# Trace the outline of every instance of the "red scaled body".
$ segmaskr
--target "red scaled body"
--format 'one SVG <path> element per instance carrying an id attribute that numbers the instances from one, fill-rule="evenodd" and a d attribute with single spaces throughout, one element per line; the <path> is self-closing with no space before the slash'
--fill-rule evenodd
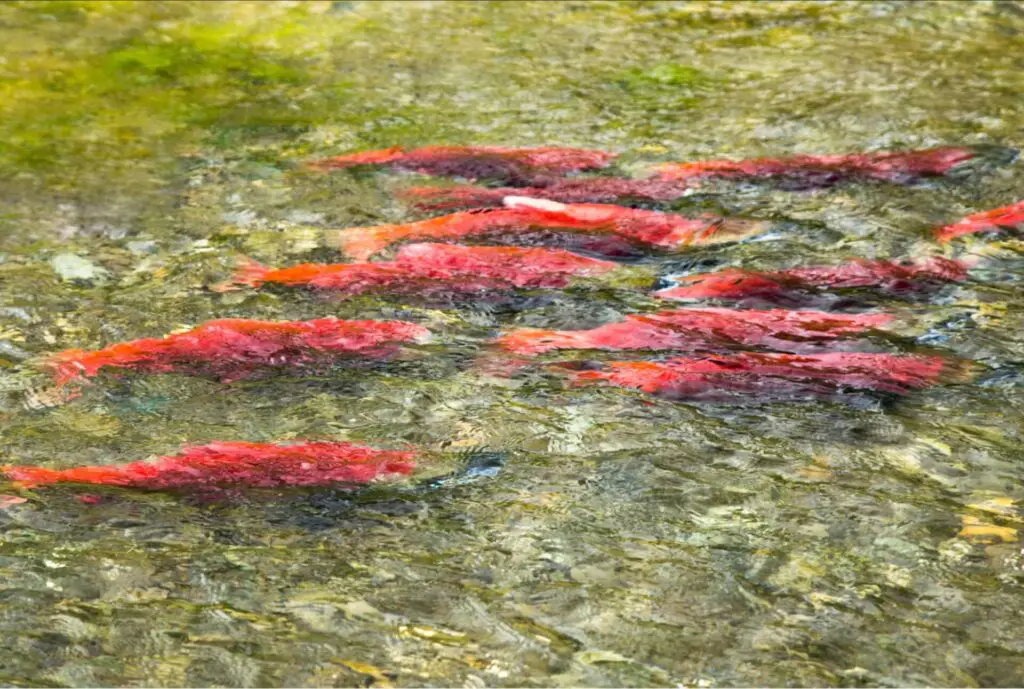
<path id="1" fill-rule="evenodd" d="M 254 286 L 269 283 L 329 290 L 350 295 L 376 290 L 417 291 L 439 287 L 455 291 L 476 291 L 482 289 L 534 288 L 559 288 L 567 286 L 573 276 L 591 277 L 606 273 L 619 267 L 615 263 L 577 255 L 566 251 L 538 248 L 464 246 L 428 243 L 404 245 L 399 251 L 394 261 L 378 263 L 362 263 L 329 265 L 307 264 L 276 270 L 253 264 L 246 265 L 236 277 L 235 282 Z"/>
<path id="2" fill-rule="evenodd" d="M 959 222 L 939 228 L 935 233 L 937 240 L 944 243 L 963 235 L 975 233 L 999 230 L 1011 230 L 1024 228 L 1024 201 L 1007 206 L 967 216 Z"/>
<path id="3" fill-rule="evenodd" d="M 780 309 L 760 311 L 708 308 L 658 312 L 654 314 L 630 315 L 623 321 L 588 330 L 568 331 L 521 329 L 507 334 L 496 341 L 503 349 L 524 355 L 534 355 L 558 349 L 638 350 L 695 349 L 733 345 L 763 346 L 785 351 L 798 351 L 811 343 L 833 340 L 885 326 L 894 319 L 889 314 L 833 314 L 817 311 L 792 311 Z"/>
<path id="4" fill-rule="evenodd" d="M 448 146 L 432 146 L 408 150 L 398 147 L 340 156 L 313 163 L 316 168 L 335 169 L 364 165 L 379 165 L 438 176 L 456 176 L 471 179 L 485 179 L 500 180 L 515 184 L 544 184 L 566 174 L 605 167 L 615 158 L 615 154 L 593 150 L 551 147 L 526 148 Z"/>
<path id="5" fill-rule="evenodd" d="M 602 370 L 571 371 L 570 375 L 579 384 L 605 382 L 675 399 L 758 401 L 808 395 L 833 394 L 844 389 L 866 390 L 901 394 L 939 382 L 951 366 L 945 359 L 932 356 L 904 356 L 874 353 L 834 353 L 811 355 L 776 354 L 745 352 L 737 354 L 696 358 L 675 358 L 660 362 L 635 361 L 604 363 Z"/>
<path id="6" fill-rule="evenodd" d="M 595 177 L 584 179 L 564 179 L 542 187 L 517 188 L 513 187 L 493 188 L 471 186 L 451 187 L 417 187 L 401 191 L 401 196 L 419 208 L 426 210 L 441 210 L 461 208 L 480 208 L 501 206 L 507 196 L 521 196 L 570 204 L 585 203 L 612 203 L 625 200 L 645 202 L 668 202 L 682 197 L 692 192 L 690 184 L 664 179 L 623 179 L 607 177 Z"/>
<path id="7" fill-rule="evenodd" d="M 656 292 L 654 296 L 665 299 L 737 299 L 748 298 L 777 299 L 795 290 L 841 288 L 875 288 L 892 292 L 904 292 L 918 290 L 940 283 L 961 282 L 967 279 L 970 262 L 938 257 L 914 261 L 871 261 L 858 259 L 834 266 L 815 266 L 768 272 L 728 269 L 718 272 L 688 276 L 678 281 L 678 286 Z"/>
<path id="8" fill-rule="evenodd" d="M 219 442 L 190 448 L 177 455 L 161 457 L 154 461 L 105 466 L 92 466 L 58 470 L 35 467 L 7 466 L 0 469 L 8 478 L 29 487 L 46 484 L 67 483 L 112 486 L 154 490 L 193 489 L 239 487 L 262 488 L 286 486 L 328 486 L 338 484 L 365 484 L 385 475 L 409 475 L 415 468 L 415 452 L 381 450 L 340 442 L 309 442 L 286 445 L 242 442 Z"/>
<path id="9" fill-rule="evenodd" d="M 939 148 L 919 151 L 822 156 L 800 155 L 786 158 L 772 159 L 767 158 L 742 161 L 727 161 L 723 160 L 664 164 L 656 168 L 660 177 L 676 181 L 685 181 L 708 178 L 786 178 L 812 186 L 825 186 L 847 178 L 869 178 L 898 183 L 912 182 L 925 177 L 942 175 L 977 156 L 974 150 L 967 148 Z"/>
<path id="10" fill-rule="evenodd" d="M 766 229 L 765 223 L 709 217 L 693 219 L 677 215 L 611 205 L 589 204 L 565 204 L 521 197 L 507 197 L 503 209 L 468 211 L 403 225 L 389 225 L 347 229 L 338 235 L 342 250 L 356 260 L 364 260 L 392 244 L 408 239 L 441 239 L 458 240 L 468 237 L 505 232 L 525 232 L 540 229 L 562 229 L 571 231 L 616 234 L 634 242 L 666 249 L 677 249 L 692 245 L 732 241 Z"/>
<path id="11" fill-rule="evenodd" d="M 312 364 L 346 355 L 380 358 L 396 351 L 398 343 L 420 341 L 429 336 L 429 331 L 420 325 L 399 321 L 348 321 L 330 318 L 309 321 L 275 322 L 241 319 L 230 319 L 210 321 L 192 330 L 160 339 L 150 338 L 121 343 L 96 351 L 68 350 L 52 356 L 47 363 L 54 371 L 59 385 L 80 377 L 92 377 L 105 368 L 127 369 L 145 372 L 178 372 L 208 374 L 227 381 L 239 378 L 261 368 Z"/>

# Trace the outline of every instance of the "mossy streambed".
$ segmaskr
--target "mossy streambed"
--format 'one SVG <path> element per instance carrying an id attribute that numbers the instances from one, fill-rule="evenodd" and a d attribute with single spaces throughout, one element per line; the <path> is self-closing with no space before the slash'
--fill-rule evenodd
<path id="1" fill-rule="evenodd" d="M 336 439 L 388 447 L 420 445 L 454 459 L 482 448 L 507 456 L 500 472 L 419 492 L 383 485 L 360 492 L 296 492 L 214 501 L 106 490 L 97 504 L 83 504 L 80 488 L 54 488 L 0 511 L 0 682 L 17 686 L 316 686 L 1017 685 L 1024 674 L 1021 431 L 1023 415 L 1021 245 L 1010 238 L 985 243 L 990 262 L 970 280 L 918 301 L 875 300 L 907 319 L 899 339 L 877 347 L 942 353 L 978 362 L 975 381 L 918 391 L 890 404 L 684 405 L 611 388 L 562 388 L 541 377 L 487 378 L 472 368 L 484 340 L 509 327 L 591 328 L 653 305 L 635 284 L 575 288 L 504 301 L 447 306 L 371 296 L 333 302 L 295 290 L 214 291 L 243 253 L 273 266 L 339 258 L 324 239 L 330 229 L 420 218 L 394 198 L 408 178 L 369 173 L 316 174 L 303 162 L 352 150 L 436 144 L 561 145 L 617 151 L 626 171 L 654 162 L 991 144 L 1022 148 L 1024 12 L 1018 2 L 726 3 L 14 2 L 0 5 L 0 423 L 2 462 L 61 468 L 131 461 L 214 440 Z M 930 228 L 1022 198 L 1024 172 L 1019 161 L 976 175 L 909 186 L 868 183 L 797 192 L 768 185 L 721 184 L 659 208 L 773 220 L 780 229 L 758 240 L 686 252 L 659 269 L 666 276 L 727 267 L 763 269 L 927 253 Z M 379 368 L 222 383 L 179 376 L 109 378 L 60 405 L 31 365 L 38 355 L 181 331 L 213 318 L 309 319 L 326 317 L 412 320 L 439 335 L 415 357 Z"/>

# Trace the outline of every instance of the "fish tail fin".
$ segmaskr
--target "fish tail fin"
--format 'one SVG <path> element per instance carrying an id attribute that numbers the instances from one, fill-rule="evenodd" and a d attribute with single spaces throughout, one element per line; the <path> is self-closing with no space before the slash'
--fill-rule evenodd
<path id="1" fill-rule="evenodd" d="M 375 254 L 402 238 L 403 234 L 399 225 L 383 225 L 372 227 L 358 227 L 337 231 L 336 240 L 338 248 L 354 261 L 367 261 Z"/>
<path id="2" fill-rule="evenodd" d="M 522 328 L 505 334 L 493 341 L 500 349 L 522 355 L 536 355 L 561 346 L 566 346 L 572 342 L 563 342 L 572 338 L 561 337 L 563 334 L 553 330 Z"/>
<path id="3" fill-rule="evenodd" d="M 62 479 L 60 471 L 41 467 L 21 466 L 6 466 L 0 468 L 0 472 L 7 476 L 11 480 L 22 487 L 31 487 L 37 485 L 50 484 L 60 482 Z"/>
<path id="4" fill-rule="evenodd" d="M 78 349 L 70 349 L 50 356 L 42 361 L 42 366 L 52 372 L 56 386 L 60 388 L 75 380 L 93 375 L 89 362 L 90 352 Z"/>
<path id="5" fill-rule="evenodd" d="M 263 283 L 272 269 L 248 257 L 239 257 L 236 271 L 230 282 L 235 285 L 243 285 L 251 287 L 258 287 Z"/>

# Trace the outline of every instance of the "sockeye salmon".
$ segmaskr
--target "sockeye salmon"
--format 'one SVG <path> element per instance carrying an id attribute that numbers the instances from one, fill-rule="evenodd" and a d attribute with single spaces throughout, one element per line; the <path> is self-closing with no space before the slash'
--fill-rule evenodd
<path id="1" fill-rule="evenodd" d="M 647 361 L 607 362 L 598 370 L 569 370 L 568 374 L 576 384 L 608 383 L 621 387 L 632 388 L 673 399 L 708 400 L 762 401 L 804 396 L 831 395 L 848 389 L 902 394 L 934 384 L 961 372 L 956 365 L 940 357 L 884 354 L 880 353 L 834 353 L 807 355 L 744 352 L 735 354 L 694 358 L 674 358 L 659 362 Z"/>
<path id="2" fill-rule="evenodd" d="M 612 271 L 619 267 L 616 263 L 577 255 L 567 251 L 540 248 L 486 247 L 423 243 L 406 245 L 400 248 L 394 260 L 389 262 L 324 265 L 320 264 L 306 264 L 280 269 L 271 269 L 252 262 L 245 263 L 235 278 L 235 283 L 257 286 L 267 283 L 327 290 L 347 295 L 353 295 L 369 291 L 388 290 L 403 292 L 419 292 L 436 288 L 466 292 L 496 289 L 523 288 L 562 288 L 569 284 L 572 277 L 592 277 Z"/>
<path id="3" fill-rule="evenodd" d="M 520 197 L 506 197 L 504 209 L 468 211 L 403 225 L 386 225 L 348 229 L 338 232 L 338 241 L 341 249 L 354 260 L 365 260 L 392 244 L 405 240 L 432 239 L 457 239 L 503 232 L 524 232 L 539 229 L 560 229 L 571 231 L 615 234 L 635 242 L 667 250 L 675 250 L 694 245 L 711 244 L 738 240 L 765 230 L 769 225 L 763 222 L 715 217 L 689 218 L 683 216 L 611 205 L 589 204 L 565 204 Z"/>
<path id="4" fill-rule="evenodd" d="M 926 259 L 898 261 L 894 260 L 872 261 L 857 259 L 835 266 L 814 266 L 767 272 L 731 269 L 689 276 L 675 280 L 676 286 L 655 292 L 654 296 L 664 299 L 732 299 L 755 298 L 775 300 L 799 290 L 859 288 L 875 288 L 896 294 L 923 290 L 934 287 L 938 284 L 965 281 L 974 259 L 956 260 L 939 257 L 931 257 Z"/>
<path id="5" fill-rule="evenodd" d="M 946 243 L 958 237 L 968 234 L 1002 230 L 1019 230 L 1024 229 L 1024 200 L 1011 205 L 967 216 L 956 223 L 939 228 L 935 233 L 936 238 L 939 242 Z"/>
<path id="6" fill-rule="evenodd" d="M 519 329 L 506 334 L 496 340 L 498 347 L 517 354 L 531 356 L 554 350 L 571 349 L 589 349 L 613 351 L 683 349 L 694 350 L 734 345 L 768 347 L 783 351 L 799 351 L 810 344 L 834 340 L 884 327 L 893 321 L 893 316 L 886 314 L 836 314 L 818 311 L 792 311 L 781 309 L 752 311 L 717 308 L 695 308 L 629 316 L 622 321 L 587 330 L 563 330 Z"/>
<path id="7" fill-rule="evenodd" d="M 60 470 L 26 466 L 0 466 L 0 473 L 25 487 L 62 483 L 158 490 L 202 489 L 235 487 L 264 488 L 290 486 L 300 487 L 327 486 L 342 484 L 365 484 L 390 475 L 408 475 L 414 470 L 416 453 L 412 451 L 379 450 L 343 442 L 302 442 L 291 444 L 236 442 L 217 442 L 188 448 L 180 454 L 121 465 L 89 466 Z"/>
<path id="8" fill-rule="evenodd" d="M 131 370 L 150 373 L 180 372 L 214 376 L 225 382 L 241 378 L 259 369 L 275 367 L 298 367 L 332 360 L 345 355 L 382 359 L 397 351 L 400 343 L 425 341 L 430 332 L 420 325 L 399 321 L 344 321 L 332 317 L 309 321 L 277 322 L 242 319 L 212 320 L 192 330 L 160 338 L 149 338 L 120 343 L 95 351 L 72 349 L 51 356 L 44 364 L 54 372 L 57 383 L 61 386 L 74 379 L 91 377 L 108 368 Z"/>
<path id="9" fill-rule="evenodd" d="M 516 185 L 543 185 L 569 173 L 604 168 L 617 156 L 612 153 L 585 149 L 550 147 L 528 148 L 449 146 L 431 146 L 409 150 L 397 147 L 345 155 L 314 162 L 312 166 L 321 169 L 339 169 L 365 165 L 375 165 L 407 170 L 434 176 L 455 176 L 474 180 L 485 179 L 505 182 Z"/>

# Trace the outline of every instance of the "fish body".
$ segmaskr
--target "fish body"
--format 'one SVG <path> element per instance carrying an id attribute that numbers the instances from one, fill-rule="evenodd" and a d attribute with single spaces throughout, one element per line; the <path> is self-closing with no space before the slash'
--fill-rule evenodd
<path id="1" fill-rule="evenodd" d="M 809 344 L 833 340 L 884 327 L 893 321 L 890 314 L 835 314 L 818 311 L 794 311 L 779 309 L 757 311 L 719 308 L 695 308 L 639 315 L 629 315 L 623 321 L 588 330 L 564 331 L 532 329 L 520 329 L 504 335 L 495 342 L 503 349 L 522 355 L 531 356 L 554 350 L 569 349 L 590 349 L 612 351 L 637 350 L 696 349 L 734 345 L 771 347 L 783 351 L 800 350 Z"/>
<path id="2" fill-rule="evenodd" d="M 951 363 L 941 357 L 897 355 L 877 353 L 834 353 L 807 355 L 744 352 L 735 354 L 694 358 L 675 358 L 660 362 L 642 361 L 605 363 L 600 370 L 569 371 L 569 375 L 576 384 L 607 383 L 674 399 L 737 399 L 753 401 L 799 396 L 828 394 L 847 389 L 903 394 L 939 382 L 945 373 L 953 371 Z"/>
<path id="3" fill-rule="evenodd" d="M 418 208 L 425 210 L 448 210 L 460 208 L 484 208 L 501 206 L 507 196 L 520 196 L 569 204 L 586 203 L 614 203 L 625 200 L 641 202 L 667 202 L 678 199 L 692 193 L 692 186 L 686 183 L 665 179 L 626 179 L 607 177 L 596 177 L 584 179 L 563 179 L 542 187 L 517 188 L 513 187 L 492 188 L 472 186 L 446 187 L 415 187 L 401 191 L 401 196 Z"/>
<path id="4" fill-rule="evenodd" d="M 340 169 L 364 165 L 375 165 L 407 170 L 434 176 L 455 176 L 473 180 L 486 179 L 502 181 L 516 185 L 549 183 L 568 173 L 605 168 L 617 155 L 608 152 L 572 148 L 550 147 L 525 148 L 450 146 L 431 146 L 407 150 L 399 147 L 358 153 L 335 157 L 313 163 L 318 169 Z"/>
<path id="5" fill-rule="evenodd" d="M 794 290 L 809 289 L 875 288 L 896 293 L 920 290 L 938 283 L 961 282 L 966 280 L 972 263 L 939 257 L 930 257 L 926 259 L 910 261 L 856 259 L 845 263 L 831 266 L 815 266 L 763 272 L 732 269 L 688 276 L 677 281 L 677 286 L 655 292 L 654 296 L 665 299 L 737 299 L 748 298 L 777 299 Z"/>
<path id="6" fill-rule="evenodd" d="M 241 319 L 212 320 L 192 330 L 160 338 L 149 338 L 119 343 L 103 349 L 91 351 L 72 349 L 53 355 L 46 363 L 53 371 L 58 384 L 62 385 L 74 379 L 94 376 L 106 368 L 126 369 L 152 373 L 173 372 L 196 372 L 210 374 L 227 381 L 239 378 L 259 368 L 306 365 L 347 355 L 374 358 L 385 357 L 396 351 L 399 343 L 424 341 L 430 332 L 420 325 L 399 321 L 344 321 L 333 317 L 308 321 L 277 322 Z"/>
<path id="7" fill-rule="evenodd" d="M 607 177 L 580 179 L 563 179 L 527 188 L 444 187 L 419 187 L 406 190 L 402 195 L 419 208 L 435 210 L 500 206 L 505 195 L 517 195 L 568 203 L 613 203 L 625 200 L 644 202 L 667 202 L 692 194 L 701 181 L 709 179 L 780 179 L 798 188 L 829 186 L 848 179 L 873 179 L 896 183 L 912 183 L 928 177 L 941 176 L 979 157 L 979 150 L 963 147 L 951 147 L 918 151 L 824 156 L 801 155 L 786 158 L 737 161 L 714 160 L 685 163 L 668 163 L 655 166 L 654 176 L 644 179 L 626 179 Z"/>
<path id="8" fill-rule="evenodd" d="M 415 452 L 374 449 L 342 442 L 306 442 L 291 444 L 236 442 L 217 442 L 185 449 L 182 453 L 157 459 L 118 465 L 80 467 L 62 470 L 23 466 L 0 467 L 6 477 L 27 487 L 60 483 L 68 483 L 153 490 L 198 489 L 238 487 L 263 488 L 290 486 L 327 486 L 339 484 L 366 484 L 386 475 L 409 475 L 415 468 Z"/>
<path id="9" fill-rule="evenodd" d="M 460 240 L 465 238 L 502 232 L 531 231 L 538 229 L 561 229 L 573 231 L 615 234 L 641 244 L 672 250 L 694 245 L 733 241 L 767 229 L 765 223 L 715 217 L 689 218 L 678 215 L 605 204 L 567 204 L 522 197 L 505 197 L 504 208 L 468 211 L 403 225 L 387 225 L 349 229 L 338 234 L 341 250 L 356 260 L 365 260 L 391 244 L 410 239 Z"/>
<path id="10" fill-rule="evenodd" d="M 954 224 L 943 226 L 936 230 L 935 235 L 939 242 L 946 243 L 958 237 L 968 234 L 1000 230 L 1019 230 L 1024 229 L 1024 200 L 1011 205 L 975 214 L 968 216 Z"/>
<path id="11" fill-rule="evenodd" d="M 619 268 L 617 264 L 560 250 L 541 248 L 465 246 L 445 244 L 419 243 L 402 246 L 392 262 L 325 265 L 308 264 L 282 269 L 270 269 L 251 262 L 245 264 L 235 279 L 236 283 L 256 286 L 269 283 L 329 290 L 349 295 L 376 290 L 389 290 L 406 292 L 438 287 L 456 291 L 476 291 L 482 289 L 534 288 L 560 288 L 568 285 L 572 277 L 591 277 L 604 274 Z"/>
<path id="12" fill-rule="evenodd" d="M 951 147 L 916 151 L 823 156 L 801 155 L 775 159 L 767 158 L 739 161 L 716 160 L 685 163 L 669 163 L 656 166 L 656 172 L 661 178 L 676 181 L 689 181 L 708 178 L 734 178 L 757 179 L 786 178 L 805 183 L 809 186 L 827 186 L 848 178 L 867 178 L 898 183 L 909 183 L 923 178 L 942 175 L 977 156 L 976 150 L 960 147 Z"/>

